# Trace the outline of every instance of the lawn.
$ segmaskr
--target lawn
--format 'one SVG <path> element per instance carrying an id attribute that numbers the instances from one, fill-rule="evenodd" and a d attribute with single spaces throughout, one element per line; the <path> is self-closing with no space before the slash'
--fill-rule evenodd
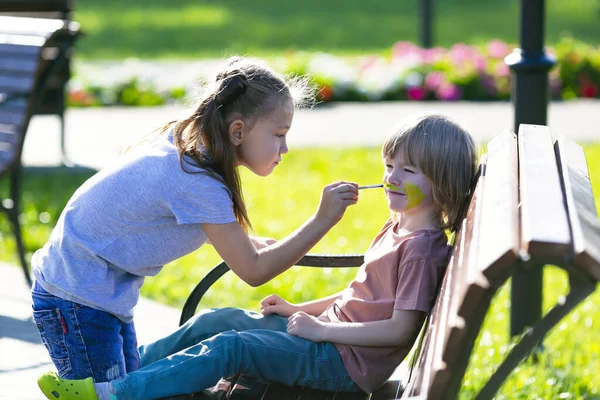
<path id="1" fill-rule="evenodd" d="M 293 1 L 265 0 L 246 1 L 232 0 L 101 0 L 76 0 L 75 18 L 81 25 L 86 34 L 77 45 L 77 56 L 87 59 L 122 59 L 127 57 L 196 59 L 204 57 L 220 57 L 232 54 L 247 54 L 266 57 L 279 54 L 289 50 L 322 51 L 348 55 L 371 53 L 389 50 L 393 43 L 402 40 L 419 41 L 419 14 L 418 1 L 376 0 L 368 2 L 361 0 L 315 0 Z M 474 44 L 496 38 L 517 44 L 519 37 L 519 0 L 435 0 L 434 45 L 447 46 L 460 42 Z M 598 44 L 598 24 L 600 17 L 600 0 L 547 0 L 546 5 L 546 25 L 547 41 L 550 45 L 566 34 L 593 44 Z"/>
<path id="2" fill-rule="evenodd" d="M 287 155 L 279 168 L 269 178 L 259 178 L 244 172 L 243 176 L 250 213 L 257 234 L 279 239 L 297 227 L 316 210 L 321 189 L 324 184 L 341 179 L 353 180 L 364 185 L 380 182 L 382 169 L 378 149 L 299 149 Z M 555 328 L 545 341 L 546 349 L 539 364 L 524 364 L 508 379 L 497 399 L 600 399 L 600 383 L 596 377 L 600 366 L 600 291 L 590 297 Z M 343 288 L 353 277 L 355 270 L 335 271 L 300 270 L 296 267 L 257 289 L 250 288 L 230 273 L 208 292 L 200 307 L 234 306 L 257 310 L 258 300 L 271 293 L 278 293 L 295 302 L 330 294 Z M 28 249 L 32 251 L 44 244 L 64 205 L 72 193 L 90 175 L 54 172 L 45 173 L 26 171 L 23 197 L 25 208 L 22 218 L 25 225 L 25 238 Z M 381 190 L 362 191 L 359 204 L 349 209 L 341 222 L 315 247 L 314 252 L 327 253 L 363 253 L 387 217 L 387 210 Z M 461 399 L 470 399 L 504 357 L 510 346 L 508 334 L 510 300 L 509 289 L 506 285 L 496 297 L 488 314 L 461 393 Z M 169 265 L 156 277 L 147 279 L 142 291 L 143 295 L 180 308 L 194 285 L 219 260 L 213 250 L 205 247 Z M 567 290 L 566 276 L 561 270 L 549 268 L 545 274 L 544 310 L 548 310 Z M 597 203 L 600 204 L 600 144 L 590 144 L 585 147 Z M 6 219 L 0 219 L 0 261 L 16 263 L 15 250 Z M 6 182 L 0 189 L 6 191 Z"/>

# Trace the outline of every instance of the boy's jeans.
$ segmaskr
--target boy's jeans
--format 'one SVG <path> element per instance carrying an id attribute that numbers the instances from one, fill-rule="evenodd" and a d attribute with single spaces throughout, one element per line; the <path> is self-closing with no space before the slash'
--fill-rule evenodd
<path id="1" fill-rule="evenodd" d="M 221 377 L 230 376 L 238 372 L 267 381 L 276 381 L 291 385 L 301 385 L 319 389 L 337 391 L 360 391 L 348 375 L 336 347 L 330 343 L 317 343 L 286 334 L 287 318 L 275 315 L 263 316 L 257 313 L 232 308 L 203 310 L 172 334 L 151 344 L 139 347 L 142 368 L 127 375 L 124 379 L 113 381 L 112 385 L 119 399 L 153 399 L 172 395 L 196 392 L 215 385 Z"/>
<path id="2" fill-rule="evenodd" d="M 69 379 L 82 379 L 92 376 L 95 382 L 104 382 L 124 377 L 126 373 L 134 371 L 141 366 L 137 346 L 136 334 L 133 322 L 124 323 L 112 314 L 59 298 L 48 293 L 36 282 L 32 286 L 33 317 L 41 337 L 60 376 Z"/>

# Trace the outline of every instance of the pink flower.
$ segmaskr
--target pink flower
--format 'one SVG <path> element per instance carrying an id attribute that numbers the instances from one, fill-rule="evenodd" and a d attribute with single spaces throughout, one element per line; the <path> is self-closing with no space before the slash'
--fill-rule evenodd
<path id="1" fill-rule="evenodd" d="M 510 70 L 507 64 L 503 62 L 498 62 L 495 67 L 494 71 L 494 75 L 500 77 L 508 77 L 510 74 Z"/>
<path id="2" fill-rule="evenodd" d="M 418 101 L 424 99 L 426 94 L 426 91 L 421 87 L 415 86 L 407 89 L 407 96 L 410 100 L 414 100 Z"/>
<path id="3" fill-rule="evenodd" d="M 493 40 L 488 43 L 486 50 L 489 56 L 493 58 L 497 58 L 499 59 L 503 58 L 511 52 L 507 44 L 499 40 Z"/>
<path id="4" fill-rule="evenodd" d="M 425 88 L 430 91 L 436 91 L 439 87 L 441 84 L 446 82 L 446 79 L 443 73 L 439 71 L 434 71 L 430 73 L 426 76 L 425 83 Z"/>
<path id="5" fill-rule="evenodd" d="M 453 63 L 459 65 L 457 64 L 462 64 L 466 62 L 477 54 L 476 50 L 473 47 L 460 43 L 453 45 L 449 52 L 449 56 Z"/>
<path id="6" fill-rule="evenodd" d="M 445 51 L 446 50 L 440 47 L 434 47 L 436 48 L 426 49 L 422 49 L 421 53 L 422 57 L 424 63 L 429 64 L 431 64 L 442 59 Z"/>
<path id="7" fill-rule="evenodd" d="M 474 56 L 474 61 L 475 67 L 478 72 L 484 72 L 486 69 L 486 61 L 484 57 L 478 54 Z"/>
<path id="8" fill-rule="evenodd" d="M 420 47 L 416 46 L 414 43 L 406 41 L 402 41 L 395 43 L 392 47 L 392 57 L 400 57 L 415 53 L 419 53 Z"/>
<path id="9" fill-rule="evenodd" d="M 452 101 L 459 100 L 462 94 L 460 88 L 452 83 L 446 82 L 439 87 L 437 91 L 437 98 L 441 100 Z"/>

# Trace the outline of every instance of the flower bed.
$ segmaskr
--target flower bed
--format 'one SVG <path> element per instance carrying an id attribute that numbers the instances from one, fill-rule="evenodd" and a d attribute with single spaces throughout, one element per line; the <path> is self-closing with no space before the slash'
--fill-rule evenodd
<path id="1" fill-rule="evenodd" d="M 482 101 L 491 100 L 506 100 L 510 98 L 511 74 L 503 59 L 516 47 L 496 40 L 481 46 L 457 44 L 448 49 L 440 48 L 424 49 L 408 42 L 397 42 L 387 55 L 376 55 L 352 59 L 327 54 L 290 52 L 276 59 L 272 64 L 281 72 L 309 76 L 317 85 L 319 102 L 406 100 L 412 101 L 433 100 L 447 101 L 468 100 Z M 195 87 L 189 84 L 203 81 L 209 72 L 193 70 L 194 75 L 191 79 L 190 72 L 165 74 L 153 69 L 151 63 L 129 62 L 120 68 L 120 73 L 98 69 L 91 72 L 79 71 L 68 87 L 68 105 L 73 106 L 137 105 L 147 106 L 178 102 L 191 95 Z M 553 99 L 600 98 L 600 48 L 589 45 L 566 37 L 548 51 L 556 58 L 557 64 L 549 73 L 550 94 Z"/>

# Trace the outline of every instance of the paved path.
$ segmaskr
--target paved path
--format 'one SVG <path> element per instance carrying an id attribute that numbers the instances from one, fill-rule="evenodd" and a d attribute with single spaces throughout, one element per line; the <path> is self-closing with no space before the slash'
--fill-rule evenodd
<path id="1" fill-rule="evenodd" d="M 38 388 L 36 382 L 38 375 L 42 372 L 53 368 L 51 361 L 41 341 L 31 315 L 31 301 L 28 287 L 22 273 L 21 269 L 14 266 L 0 263 L 0 399 L 15 400 L 40 400 L 45 398 Z M 136 320 L 136 326 L 140 343 L 146 343 L 165 335 L 178 326 L 180 311 L 142 298 L 135 310 Z"/>
<path id="2" fill-rule="evenodd" d="M 313 146 L 380 146 L 384 138 L 398 121 L 410 114 L 436 111 L 450 115 L 468 127 L 479 143 L 485 142 L 503 130 L 512 128 L 513 114 L 510 103 L 423 103 L 392 102 L 388 103 L 353 103 L 337 104 L 299 112 L 296 117 L 289 138 L 290 148 Z M 43 398 L 35 382 L 39 373 L 52 367 L 32 321 L 29 293 L 20 269 L 14 266 L 0 264 L 0 399 L 23 400 L 35 400 Z M 188 109 L 181 106 L 149 108 L 72 109 L 67 111 L 67 154 L 74 163 L 98 169 L 114 161 L 126 147 L 165 122 L 185 115 Z M 552 103 L 549 110 L 549 125 L 554 136 L 560 133 L 579 142 L 600 141 L 600 129 L 596 120 L 600 112 L 600 101 L 579 101 Z M 57 165 L 61 162 L 58 140 L 59 123 L 55 117 L 41 116 L 32 120 L 25 144 L 23 156 L 25 165 L 34 166 Z M 177 326 L 180 311 L 142 298 L 135 312 L 141 344 L 161 336 Z"/>
<path id="3" fill-rule="evenodd" d="M 312 146 L 380 146 L 384 138 L 400 120 L 415 113 L 440 112 L 451 116 L 468 127 L 478 142 L 485 142 L 505 129 L 512 129 L 514 116 L 510 102 L 468 102 L 446 103 L 383 102 L 379 103 L 347 103 L 324 105 L 311 110 L 299 111 L 295 117 L 289 139 L 290 148 Z M 166 122 L 186 115 L 190 109 L 182 106 L 171 106 L 144 108 L 133 108 L 121 107 L 113 108 L 69 109 L 66 114 L 67 152 L 70 159 L 76 164 L 99 168 L 117 159 L 119 155 L 127 146 Z M 600 113 L 600 101 L 578 101 L 552 103 L 549 108 L 549 125 L 554 136 L 561 133 L 576 141 L 600 140 L 600 127 L 594 121 Z M 37 116 L 32 119 L 25 143 L 23 157 L 25 165 L 52 165 L 61 162 L 58 142 L 60 125 L 57 118 L 52 116 Z"/>

